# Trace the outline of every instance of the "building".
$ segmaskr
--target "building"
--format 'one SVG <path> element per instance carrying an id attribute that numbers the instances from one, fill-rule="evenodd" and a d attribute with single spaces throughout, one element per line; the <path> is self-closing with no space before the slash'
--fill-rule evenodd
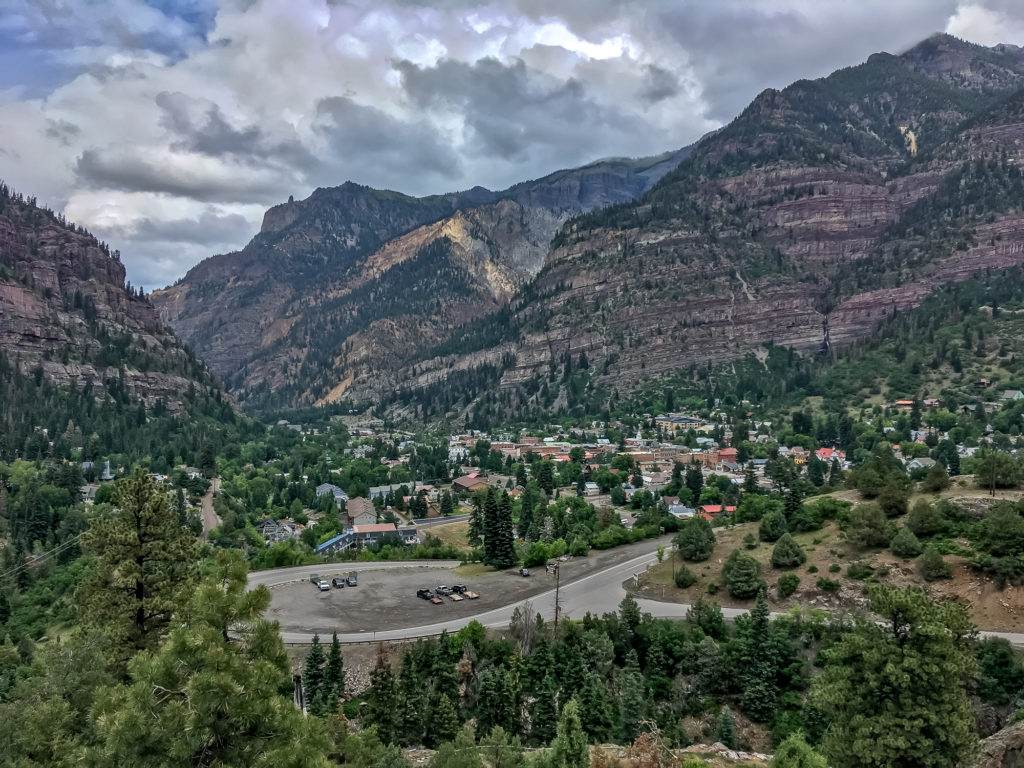
<path id="1" fill-rule="evenodd" d="M 489 486 L 486 480 L 473 473 L 473 474 L 457 478 L 452 483 L 452 490 L 458 492 L 458 491 L 472 493 L 482 490 L 487 489 Z"/>
<path id="2" fill-rule="evenodd" d="M 720 514 L 724 512 L 726 514 L 731 514 L 735 512 L 736 508 L 735 506 L 709 505 L 704 505 L 699 509 L 703 514 L 712 516 Z"/>
<path id="3" fill-rule="evenodd" d="M 906 464 L 906 469 L 909 471 L 913 471 L 919 469 L 930 469 L 936 465 L 936 461 L 928 457 L 917 457 L 909 460 Z"/>
<path id="4" fill-rule="evenodd" d="M 353 499 L 349 499 L 346 503 L 347 526 L 371 525 L 377 523 L 377 516 L 376 509 L 370 500 L 362 497 L 358 497 Z"/>
<path id="5" fill-rule="evenodd" d="M 349 498 L 346 492 L 338 486 L 328 483 L 324 483 L 316 487 L 316 496 L 319 498 L 329 494 L 333 495 L 334 500 L 339 506 L 348 501 Z"/>
<path id="6" fill-rule="evenodd" d="M 294 538 L 296 532 L 294 527 L 285 521 L 276 521 L 271 518 L 262 522 L 256 526 L 257 530 L 263 537 L 266 543 L 270 544 L 289 540 Z"/>
<path id="7" fill-rule="evenodd" d="M 385 537 L 390 535 L 399 537 L 404 545 L 414 545 L 419 543 L 418 532 L 415 527 L 397 528 L 393 523 L 379 524 L 375 523 L 371 525 L 360 525 L 351 527 L 343 533 L 316 547 L 315 552 L 321 555 L 326 555 L 359 546 L 367 546 L 381 542 Z"/>
<path id="8" fill-rule="evenodd" d="M 584 485 L 584 492 L 585 496 L 594 496 L 599 495 L 600 489 L 597 483 L 593 482 L 586 482 Z"/>
<path id="9" fill-rule="evenodd" d="M 831 463 L 833 460 L 837 460 L 841 463 L 846 461 L 846 454 L 834 448 L 819 448 L 815 453 L 818 459 L 827 463 Z"/>
<path id="10" fill-rule="evenodd" d="M 1024 392 L 1017 390 L 1004 390 L 1000 399 L 1003 401 L 1016 401 L 1024 399 Z"/>
<path id="11" fill-rule="evenodd" d="M 655 421 L 658 428 L 673 435 L 680 431 L 686 431 L 704 426 L 703 420 L 695 417 L 676 415 L 658 416 Z"/>

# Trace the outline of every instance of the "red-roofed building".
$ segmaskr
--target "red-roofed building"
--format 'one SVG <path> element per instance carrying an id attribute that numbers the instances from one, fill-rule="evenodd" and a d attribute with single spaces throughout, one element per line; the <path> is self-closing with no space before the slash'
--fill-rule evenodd
<path id="1" fill-rule="evenodd" d="M 845 461 L 846 457 L 844 452 L 834 448 L 820 448 L 815 453 L 818 459 L 829 463 L 833 460 Z"/>
<path id="2" fill-rule="evenodd" d="M 738 458 L 738 449 L 729 447 L 727 448 L 723 448 L 718 451 L 718 457 L 721 462 L 736 462 Z"/>
<path id="3" fill-rule="evenodd" d="M 710 515 L 714 515 L 722 513 L 723 511 L 728 514 L 736 511 L 736 506 L 708 505 L 704 505 L 700 508 L 703 513 Z"/>

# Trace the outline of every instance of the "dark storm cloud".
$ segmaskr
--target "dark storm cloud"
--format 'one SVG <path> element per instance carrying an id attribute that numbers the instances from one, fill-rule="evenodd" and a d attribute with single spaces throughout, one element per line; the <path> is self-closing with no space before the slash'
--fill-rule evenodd
<path id="1" fill-rule="evenodd" d="M 374 178 L 383 179 L 379 186 L 408 187 L 410 176 L 424 175 L 439 183 L 451 185 L 461 175 L 460 158 L 447 139 L 427 122 L 400 120 L 377 108 L 359 104 L 347 97 L 337 96 L 323 99 L 317 102 L 313 129 L 326 145 L 328 154 L 324 161 L 307 169 L 314 183 L 339 184 L 339 170 L 364 183 L 372 183 Z"/>
<path id="2" fill-rule="evenodd" d="M 651 64 L 644 67 L 644 85 L 640 92 L 641 98 L 648 103 L 655 103 L 677 95 L 680 91 L 680 85 L 678 77 L 667 69 Z"/>
<path id="3" fill-rule="evenodd" d="M 583 83 L 575 79 L 559 81 L 529 69 L 521 59 L 507 65 L 488 57 L 472 64 L 444 59 L 433 67 L 419 67 L 407 61 L 396 62 L 395 66 L 402 76 L 403 87 L 414 104 L 425 110 L 453 110 L 462 115 L 467 131 L 464 151 L 469 155 L 500 158 L 509 161 L 528 160 L 558 156 L 562 164 L 592 159 L 595 153 L 608 154 L 610 138 L 643 129 L 640 118 L 601 104 L 589 96 Z"/>
<path id="4" fill-rule="evenodd" d="M 183 197 L 206 202 L 250 202 L 271 203 L 280 196 L 280 190 L 274 180 L 268 177 L 262 180 L 240 173 L 215 173 L 193 166 L 183 157 L 180 162 L 166 162 L 165 158 L 158 159 L 130 149 L 87 149 L 79 156 L 75 168 L 76 174 L 81 181 L 109 189 L 130 192 L 151 192 Z"/>
<path id="5" fill-rule="evenodd" d="M 197 217 L 163 220 L 144 218 L 133 223 L 130 235 L 138 241 L 185 242 L 199 245 L 212 246 L 244 240 L 252 235 L 251 225 L 245 217 L 239 214 L 219 214 L 213 210 L 208 209 Z"/>

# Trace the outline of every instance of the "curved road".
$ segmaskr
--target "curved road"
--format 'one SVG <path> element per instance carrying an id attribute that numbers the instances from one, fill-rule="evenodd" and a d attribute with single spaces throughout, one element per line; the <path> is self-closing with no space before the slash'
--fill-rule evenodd
<path id="1" fill-rule="evenodd" d="M 641 573 L 658 561 L 653 551 L 624 562 L 562 584 L 560 590 L 561 618 L 581 618 L 588 612 L 597 615 L 616 611 L 626 593 L 621 584 L 633 575 Z M 338 635 L 340 643 L 353 643 L 402 640 L 437 635 L 444 631 L 455 632 L 474 620 L 490 628 L 507 628 L 515 608 L 529 602 L 534 610 L 549 620 L 554 618 L 555 590 L 551 589 L 524 600 L 519 600 L 502 607 L 442 622 L 405 628 L 373 632 L 344 633 Z M 454 568 L 460 561 L 422 560 L 403 562 L 341 563 L 281 568 L 249 573 L 249 586 L 263 585 L 270 587 L 288 583 L 307 580 L 310 574 L 319 571 L 328 577 L 345 572 L 400 568 L 439 567 Z M 671 603 L 638 598 L 640 610 L 659 618 L 684 618 L 690 608 L 689 604 Z M 305 644 L 312 641 L 313 632 L 281 632 L 284 642 L 290 644 Z M 1024 647 L 1024 633 L 980 632 L 982 636 L 1006 637 L 1014 646 Z M 731 618 L 747 613 L 747 609 L 722 607 L 724 617 Z"/>

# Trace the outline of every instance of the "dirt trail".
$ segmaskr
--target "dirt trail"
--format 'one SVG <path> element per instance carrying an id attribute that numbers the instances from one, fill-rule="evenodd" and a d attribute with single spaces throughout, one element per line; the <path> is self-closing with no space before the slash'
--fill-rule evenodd
<path id="1" fill-rule="evenodd" d="M 203 529 L 203 538 L 206 539 L 210 531 L 221 524 L 221 520 L 214 510 L 213 501 L 213 496 L 219 489 L 219 477 L 212 478 L 210 487 L 204 496 L 201 503 L 201 517 Z"/>

